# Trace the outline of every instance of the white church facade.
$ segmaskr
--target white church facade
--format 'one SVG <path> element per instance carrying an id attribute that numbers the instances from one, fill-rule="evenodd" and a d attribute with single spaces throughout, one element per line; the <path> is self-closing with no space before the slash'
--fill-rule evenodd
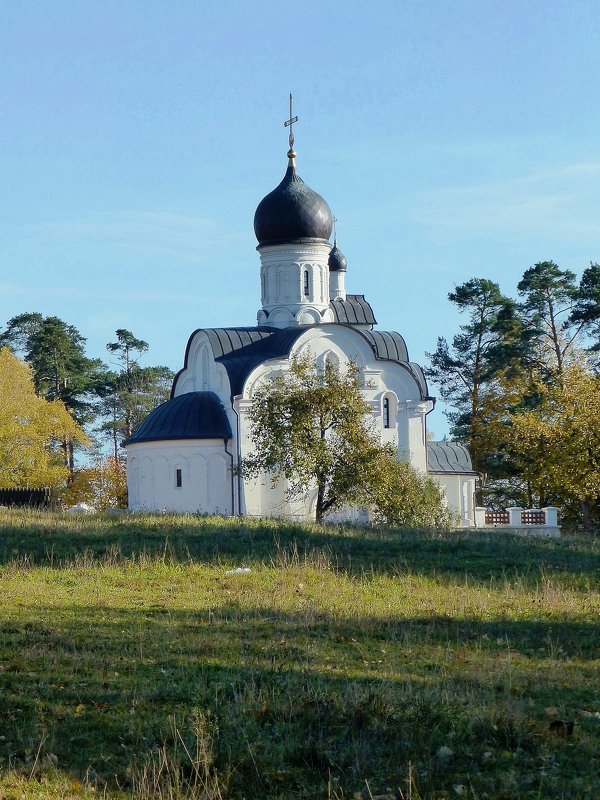
<path id="1" fill-rule="evenodd" d="M 309 355 L 321 367 L 328 361 L 342 367 L 353 361 L 359 369 L 361 388 L 383 442 L 393 444 L 399 459 L 409 461 L 417 470 L 427 471 L 443 486 L 448 503 L 465 526 L 474 524 L 475 477 L 467 450 L 455 443 L 427 441 L 427 416 L 434 406 L 421 366 L 410 361 L 405 341 L 397 332 L 377 331 L 373 310 L 362 294 L 346 294 L 347 262 L 335 242 L 330 244 L 334 218 L 326 201 L 299 178 L 291 135 L 287 170 L 281 183 L 257 205 L 254 222 L 260 260 L 261 305 L 255 327 L 198 329 L 189 337 L 183 366 L 174 379 L 171 398 L 148 415 L 135 433 L 123 443 L 127 451 L 127 476 L 130 509 L 314 519 L 315 493 L 309 486 L 304 499 L 289 501 L 283 478 L 274 488 L 268 475 L 258 481 L 241 477 L 234 468 L 251 450 L 249 413 L 254 390 L 270 377 L 288 368 L 292 357 Z M 348 519 L 368 519 L 368 513 L 348 509 Z"/>

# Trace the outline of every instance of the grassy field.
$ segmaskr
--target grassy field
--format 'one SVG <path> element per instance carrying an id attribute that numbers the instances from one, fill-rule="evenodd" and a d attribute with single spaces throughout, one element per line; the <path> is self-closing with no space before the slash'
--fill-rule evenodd
<path id="1" fill-rule="evenodd" d="M 316 798 L 569 798 L 600 799 L 600 540 L 590 537 L 537 540 L 499 534 L 369 531 L 284 525 L 276 522 L 161 516 L 75 518 L 52 514 L 0 511 L 0 799 L 30 798 Z M 249 573 L 227 575 L 228 569 L 249 566 Z"/>

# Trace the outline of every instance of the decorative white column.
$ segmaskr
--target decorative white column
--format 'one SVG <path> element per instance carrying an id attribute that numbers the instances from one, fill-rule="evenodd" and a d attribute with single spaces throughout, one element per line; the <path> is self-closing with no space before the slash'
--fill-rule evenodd
<path id="1" fill-rule="evenodd" d="M 481 528 L 486 527 L 486 507 L 475 507 L 475 524 L 476 528 Z"/>
<path id="2" fill-rule="evenodd" d="M 399 438 L 399 456 L 408 456 L 409 463 L 415 468 L 423 472 L 427 471 L 426 439 L 425 426 L 425 416 L 431 408 L 431 402 L 419 400 L 415 401 L 408 400 L 403 403 L 399 401 L 397 414 Z"/>
<path id="3" fill-rule="evenodd" d="M 522 507 L 512 507 L 507 509 L 509 516 L 509 523 L 508 523 L 510 527 L 521 527 L 522 525 L 521 517 L 522 511 Z"/>

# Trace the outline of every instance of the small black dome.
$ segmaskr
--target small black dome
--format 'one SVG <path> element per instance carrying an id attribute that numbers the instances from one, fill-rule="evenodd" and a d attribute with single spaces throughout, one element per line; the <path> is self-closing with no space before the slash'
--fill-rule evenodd
<path id="1" fill-rule="evenodd" d="M 320 195 L 309 188 L 297 174 L 292 153 L 288 168 L 282 181 L 276 188 L 262 199 L 256 210 L 254 220 L 254 229 L 259 245 L 278 244 L 304 239 L 315 239 L 328 240 L 331 234 L 333 221 L 332 214 L 328 204 Z"/>
<path id="2" fill-rule="evenodd" d="M 332 271 L 347 271 L 347 262 L 346 258 L 336 245 L 335 243 L 330 252 L 328 260 L 329 270 Z"/>
<path id="3" fill-rule="evenodd" d="M 222 403 L 214 392 L 206 391 L 197 391 L 179 395 L 160 405 L 147 416 L 133 435 L 124 441 L 123 445 L 143 442 L 190 439 L 230 439 L 233 435 Z"/>

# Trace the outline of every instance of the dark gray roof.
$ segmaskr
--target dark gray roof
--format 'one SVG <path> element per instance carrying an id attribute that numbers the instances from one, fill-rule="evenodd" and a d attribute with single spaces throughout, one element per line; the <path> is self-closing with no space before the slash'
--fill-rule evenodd
<path id="1" fill-rule="evenodd" d="M 328 258 L 329 271 L 340 271 L 347 272 L 347 260 L 338 247 L 335 241 Z"/>
<path id="2" fill-rule="evenodd" d="M 190 336 L 186 350 L 183 369 L 175 375 L 171 394 L 173 398 L 179 376 L 188 366 L 189 351 L 194 337 L 202 331 L 207 335 L 217 362 L 223 364 L 228 374 L 232 397 L 242 393 L 246 379 L 253 369 L 268 360 L 288 356 L 295 341 L 306 330 L 306 326 L 280 329 L 266 326 L 248 327 L 205 329 L 198 329 Z"/>
<path id="3" fill-rule="evenodd" d="M 409 362 L 408 351 L 403 337 L 398 332 L 376 331 L 366 331 L 362 333 L 370 343 L 377 357 L 381 359 L 402 362 Z"/>
<path id="4" fill-rule="evenodd" d="M 473 470 L 470 454 L 465 446 L 456 442 L 437 441 L 427 442 L 427 451 L 428 471 L 432 473 L 445 474 L 468 474 L 473 475 L 477 474 Z"/>
<path id="5" fill-rule="evenodd" d="M 326 329 L 337 326 L 334 322 L 319 325 L 290 327 L 281 329 L 265 326 L 210 329 L 198 329 L 190 336 L 186 350 L 183 368 L 175 375 L 171 394 L 174 398 L 178 378 L 188 366 L 190 347 L 195 336 L 201 332 L 205 333 L 213 349 L 215 360 L 224 366 L 228 375 L 232 396 L 242 394 L 246 379 L 257 366 L 271 359 L 287 357 L 297 339 L 310 328 Z M 422 370 L 419 365 L 409 362 L 407 348 L 400 334 L 393 332 L 375 332 L 352 328 L 360 335 L 368 341 L 377 359 L 394 361 L 409 371 L 419 385 L 423 399 L 429 399 L 427 384 Z"/>
<path id="6" fill-rule="evenodd" d="M 295 166 L 288 166 L 284 178 L 276 188 L 262 199 L 256 210 L 254 220 L 254 231 L 260 246 L 295 241 L 302 239 L 313 239 L 328 240 L 332 230 L 333 218 L 329 206 L 323 197 L 308 187 L 296 172 Z"/>
<path id="7" fill-rule="evenodd" d="M 346 299 L 336 298 L 331 302 L 329 307 L 333 311 L 336 322 L 340 324 L 347 324 L 352 325 L 359 324 L 363 324 L 373 325 L 377 323 L 371 306 L 363 295 L 359 295 L 347 294 Z"/>
<path id="8" fill-rule="evenodd" d="M 160 405 L 146 417 L 134 434 L 123 442 L 123 446 L 135 443 L 168 440 L 197 439 L 230 439 L 233 435 L 222 403 L 214 392 L 206 391 L 198 391 L 180 395 Z"/>

